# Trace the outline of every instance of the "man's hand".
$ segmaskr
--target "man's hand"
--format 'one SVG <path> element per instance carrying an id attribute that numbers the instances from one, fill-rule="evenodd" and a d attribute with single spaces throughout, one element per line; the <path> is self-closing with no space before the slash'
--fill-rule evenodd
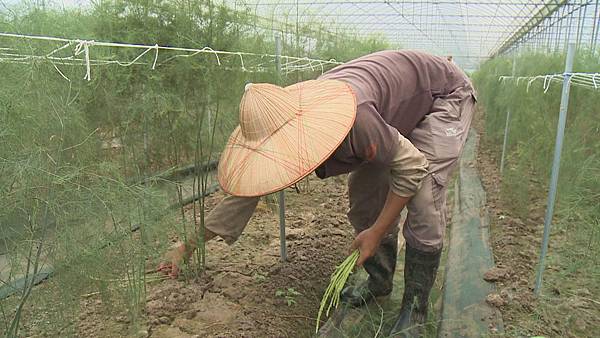
<path id="1" fill-rule="evenodd" d="M 378 248 L 382 237 L 379 233 L 372 228 L 370 228 L 363 231 L 358 234 L 353 242 L 351 247 L 352 251 L 358 248 L 360 255 L 358 259 L 356 265 L 362 266 L 365 261 L 369 258 L 373 256 Z"/>
<path id="2" fill-rule="evenodd" d="M 357 265 L 361 266 L 366 260 L 374 255 L 379 245 L 382 238 L 388 233 L 395 224 L 395 220 L 399 217 L 402 210 L 410 198 L 397 195 L 390 190 L 383 208 L 375 222 L 371 227 L 358 234 L 351 246 L 352 250 L 359 249 L 360 253 L 359 259 L 357 261 Z"/>
<path id="3" fill-rule="evenodd" d="M 189 260 L 193 252 L 196 250 L 197 246 L 196 236 L 188 239 L 185 243 L 179 242 L 173 245 L 170 250 L 165 253 L 163 264 L 162 262 L 156 270 L 170 276 L 171 278 L 176 279 L 185 260 Z M 206 229 L 205 228 L 204 237 L 204 241 L 207 242 L 214 238 L 216 234 Z"/>
<path id="4" fill-rule="evenodd" d="M 164 262 L 160 264 L 157 270 L 174 279 L 178 277 L 181 267 L 185 259 L 189 259 L 193 251 L 188 249 L 184 243 L 178 242 L 171 249 L 165 253 L 164 258 Z"/>

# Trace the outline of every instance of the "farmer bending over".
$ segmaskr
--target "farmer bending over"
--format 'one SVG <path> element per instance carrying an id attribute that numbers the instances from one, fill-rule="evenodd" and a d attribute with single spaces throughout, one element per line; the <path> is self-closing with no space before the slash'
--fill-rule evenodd
<path id="1" fill-rule="evenodd" d="M 438 270 L 446 223 L 445 212 L 445 195 L 449 177 L 462 150 L 472 118 L 475 101 L 474 90 L 468 77 L 455 65 L 445 58 L 414 51 L 384 51 L 365 56 L 337 67 L 315 80 L 302 82 L 284 88 L 269 84 L 247 84 L 240 106 L 240 124 L 231 135 L 219 162 L 218 176 L 221 187 L 229 194 L 208 216 L 205 223 L 207 240 L 220 235 L 229 245 L 237 240 L 253 213 L 261 196 L 289 187 L 314 171 L 321 178 L 350 173 L 348 180 L 350 205 L 348 217 L 357 234 L 351 248 L 360 250 L 359 263 L 368 271 L 369 278 L 358 286 L 345 288 L 342 300 L 356 306 L 391 293 L 396 262 L 398 228 L 401 212 L 406 205 L 408 213 L 403 229 L 406 245 L 404 272 L 405 286 L 400 313 L 391 334 L 421 336 L 428 311 L 428 298 Z M 196 248 L 193 242 L 169 252 L 171 274 L 176 275 L 182 259 Z"/>

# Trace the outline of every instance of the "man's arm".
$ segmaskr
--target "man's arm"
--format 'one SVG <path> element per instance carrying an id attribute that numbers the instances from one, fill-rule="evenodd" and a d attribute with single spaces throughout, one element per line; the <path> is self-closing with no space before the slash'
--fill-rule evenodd
<path id="1" fill-rule="evenodd" d="M 357 249 L 361 252 L 358 260 L 357 265 L 361 266 L 367 259 L 374 255 L 382 239 L 393 227 L 393 223 L 401 213 L 403 209 L 410 199 L 410 197 L 405 197 L 399 196 L 390 190 L 383 208 L 376 221 L 371 227 L 358 234 L 351 245 L 352 250 Z"/>
<path id="2" fill-rule="evenodd" d="M 222 237 L 229 245 L 236 241 L 243 231 L 256 208 L 260 197 L 245 197 L 227 196 L 206 216 L 204 228 L 204 241 L 207 242 L 217 236 Z M 170 275 L 171 277 L 176 278 L 179 272 L 179 268 L 184 259 L 190 257 L 197 247 L 198 233 L 196 232 L 192 237 L 191 235 L 185 243 L 178 243 L 164 255 L 167 262 L 161 264 L 158 269 Z"/>
<path id="3" fill-rule="evenodd" d="M 383 208 L 373 225 L 368 229 L 358 234 L 352 244 L 352 250 L 359 249 L 360 255 L 356 265 L 362 265 L 369 257 L 373 256 L 379 245 L 382 238 L 393 229 L 395 220 L 399 217 L 403 209 L 410 199 L 418 190 L 424 177 L 428 174 L 428 163 L 424 155 L 405 138 L 398 133 L 399 141 L 397 145 L 395 154 L 390 164 L 390 188 Z"/>

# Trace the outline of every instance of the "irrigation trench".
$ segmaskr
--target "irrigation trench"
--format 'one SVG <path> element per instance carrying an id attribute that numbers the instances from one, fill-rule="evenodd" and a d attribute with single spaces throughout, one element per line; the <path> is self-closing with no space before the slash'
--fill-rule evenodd
<path id="1" fill-rule="evenodd" d="M 436 294 L 436 290 L 432 291 L 431 300 L 435 303 L 433 307 L 438 310 L 437 317 L 437 325 L 428 325 L 427 336 L 450 337 L 480 337 L 502 331 L 502 321 L 499 311 L 486 303 L 486 296 L 493 292 L 494 285 L 483 280 L 484 273 L 493 266 L 493 258 L 489 244 L 489 221 L 485 206 L 485 193 L 475 166 L 478 137 L 475 131 L 471 130 L 461 158 L 454 190 L 454 204 L 452 214 L 452 221 L 448 228 L 449 238 L 445 267 L 438 272 L 438 282 L 443 283 L 441 294 Z M 356 309 L 341 306 L 330 318 L 328 322 L 319 330 L 318 337 L 365 337 L 386 336 L 390 329 L 399 310 L 403 289 L 403 241 L 401 235 L 397 267 L 394 279 L 394 290 L 391 295 L 367 307 Z M 361 271 L 353 279 L 365 278 L 365 273 Z"/>
<path id="2" fill-rule="evenodd" d="M 435 332 L 441 337 L 477 337 L 489 334 L 490 330 L 502 331 L 502 324 L 499 312 L 485 302 L 486 296 L 493 291 L 493 285 L 484 281 L 481 276 L 494 265 L 489 245 L 488 218 L 485 208 L 485 193 L 474 165 L 476 158 L 476 146 L 479 136 L 471 129 L 461 160 L 454 191 L 454 201 L 452 222 L 449 226 L 449 238 L 445 268 L 438 273 L 438 279 L 443 281 L 442 293 L 431 297 L 436 298 L 439 311 L 437 328 L 428 329 L 428 333 Z M 329 320 L 319 331 L 319 337 L 355 337 L 385 335 L 398 312 L 403 290 L 403 239 L 400 235 L 398 265 L 394 279 L 394 290 L 391 296 L 365 308 L 356 309 L 342 306 L 331 315 Z M 194 166 L 191 165 L 157 175 L 145 180 L 138 180 L 138 185 L 151 181 L 154 189 L 161 191 L 169 200 L 170 208 L 176 208 L 183 204 L 189 204 L 200 197 L 194 188 Z M 0 287 L 0 299 L 5 298 L 23 288 L 24 282 L 23 278 L 17 278 L 11 284 Z M 209 194 L 219 189 L 214 175 L 216 162 L 212 162 L 200 169 L 209 172 L 208 188 L 205 194 Z M 35 276 L 36 285 L 52 275 L 53 271 L 51 267 L 47 267 Z M 353 281 L 366 277 L 366 272 L 362 271 L 351 277 Z M 181 201 L 176 193 L 175 183 L 182 187 L 182 196 Z M 0 275 L 7 273 L 8 264 L 0 265 Z M 0 263 L 8 258 L 4 255 L 0 255 Z M 132 232 L 138 228 L 134 224 Z"/>

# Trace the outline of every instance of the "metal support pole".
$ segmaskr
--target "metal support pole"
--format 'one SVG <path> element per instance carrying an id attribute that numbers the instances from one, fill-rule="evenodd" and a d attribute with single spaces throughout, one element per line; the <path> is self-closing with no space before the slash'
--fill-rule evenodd
<path id="1" fill-rule="evenodd" d="M 546 30 L 546 51 L 549 52 L 551 51 L 551 47 L 550 49 L 551 44 L 551 40 L 552 28 L 553 28 L 549 21 L 552 19 L 547 19 L 548 23 L 548 26 Z"/>
<path id="2" fill-rule="evenodd" d="M 281 36 L 278 32 L 275 35 L 275 41 L 276 67 L 277 74 L 278 78 L 277 80 L 280 81 L 281 69 L 281 56 L 282 50 L 281 52 L 282 47 L 281 42 Z"/>
<path id="3" fill-rule="evenodd" d="M 581 45 L 582 37 L 584 33 L 585 17 L 586 19 L 588 5 L 584 5 L 583 8 L 583 12 L 582 14 L 582 9 L 580 6 L 579 11 L 578 21 L 577 40 L 577 47 L 578 49 Z"/>
<path id="4" fill-rule="evenodd" d="M 280 257 L 281 261 L 286 261 L 287 259 L 286 239 L 285 224 L 285 194 L 284 190 L 281 190 L 278 195 L 279 207 L 279 217 L 280 239 Z"/>
<path id="5" fill-rule="evenodd" d="M 568 11 L 567 9 L 568 17 L 568 24 L 567 35 L 565 39 L 565 43 L 563 49 L 564 51 L 564 48 L 568 48 L 568 46 L 573 40 L 571 36 L 572 36 L 573 16 L 574 16 L 572 11 L 570 11 L 570 7 L 571 8 L 570 6 Z"/>
<path id="6" fill-rule="evenodd" d="M 286 241 L 285 232 L 285 191 L 283 188 L 278 194 L 279 216 L 280 243 L 280 257 L 281 261 L 286 261 L 287 259 Z M 281 80 L 281 56 L 282 50 L 281 37 L 279 34 L 275 34 L 275 50 L 276 60 L 277 81 L 280 82 Z"/>
<path id="7" fill-rule="evenodd" d="M 573 67 L 576 45 L 575 43 L 569 43 L 567 53 L 563 83 L 559 117 L 555 145 L 553 162 L 551 175 L 550 188 L 547 201 L 547 205 L 544 222 L 544 230 L 538 270 L 535 287 L 535 294 L 539 295 L 541 291 L 542 281 L 542 276 L 545 266 L 545 258 L 547 251 L 552 219 L 556 196 L 561 155 L 564 136 L 567 112 L 568 108 L 570 87 L 570 80 Z"/>
<path id="8" fill-rule="evenodd" d="M 593 20 L 592 34 L 591 39 L 591 51 L 593 55 L 595 53 L 596 43 L 596 36 L 598 28 L 598 20 L 599 20 L 598 16 L 599 0 L 596 0 L 595 4 L 595 8 Z"/>
<path id="9" fill-rule="evenodd" d="M 555 34 L 556 22 L 554 22 L 554 15 L 558 15 L 558 11 L 557 13 L 555 13 L 547 20 L 550 20 L 550 26 L 549 45 L 549 51 L 551 54 L 554 50 L 554 44 L 556 41 Z"/>
<path id="10" fill-rule="evenodd" d="M 504 134 L 503 144 L 501 156 L 500 170 L 500 174 L 502 175 L 504 168 L 505 158 L 509 128 L 510 114 L 511 116 L 510 105 L 507 110 L 507 114 L 506 119 Z M 516 61 L 517 51 L 515 50 L 513 54 L 512 71 L 512 76 L 514 77 L 516 73 Z"/>
<path id="11" fill-rule="evenodd" d="M 563 30 L 564 18 L 565 7 L 564 5 L 561 9 L 561 11 L 560 18 L 557 18 L 557 37 L 556 41 L 555 52 L 559 50 L 562 45 L 561 42 L 562 37 L 564 29 Z M 568 25 L 568 31 L 567 35 L 565 39 L 565 47 L 567 43 L 567 42 L 571 40 L 569 39 L 570 31 L 570 22 Z"/>

